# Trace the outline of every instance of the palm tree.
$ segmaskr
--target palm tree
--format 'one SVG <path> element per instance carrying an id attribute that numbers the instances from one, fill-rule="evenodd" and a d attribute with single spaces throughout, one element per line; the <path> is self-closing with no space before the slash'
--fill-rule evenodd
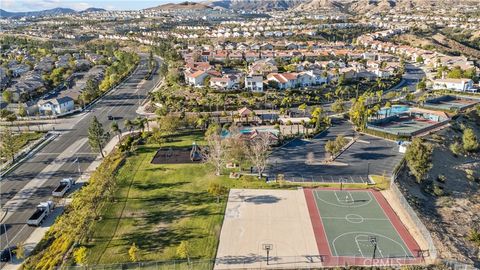
<path id="1" fill-rule="evenodd" d="M 110 130 L 111 128 L 112 133 L 117 133 L 117 135 L 120 142 L 121 138 L 121 131 L 119 127 L 117 122 L 115 121 L 113 122 L 112 122 L 111 126 Z"/>
<path id="2" fill-rule="evenodd" d="M 145 127 L 145 123 L 144 119 L 146 118 L 136 117 L 134 121 L 134 123 L 141 131 L 142 132 L 144 131 Z"/>
<path id="3" fill-rule="evenodd" d="M 133 126 L 134 126 L 131 120 L 130 119 L 126 119 L 124 122 L 124 124 L 125 128 L 129 130 L 129 132 L 132 132 Z"/>

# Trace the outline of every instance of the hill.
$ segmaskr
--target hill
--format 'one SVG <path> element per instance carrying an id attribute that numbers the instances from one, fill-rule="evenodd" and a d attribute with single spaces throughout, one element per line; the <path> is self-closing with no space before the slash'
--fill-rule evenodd
<path id="1" fill-rule="evenodd" d="M 59 8 L 55 8 L 46 10 L 37 11 L 21 12 L 11 12 L 1 9 L 0 10 L 0 17 L 5 18 L 31 17 L 39 17 L 48 16 L 61 15 L 68 14 L 81 13 L 99 11 L 105 11 L 105 9 L 97 8 L 89 8 L 85 10 L 81 11 L 76 11 L 72 9 L 68 8 L 64 8 L 58 7 Z"/>
<path id="2" fill-rule="evenodd" d="M 303 11 L 322 10 L 339 10 L 343 8 L 343 7 L 342 3 L 336 1 L 330 0 L 311 0 L 304 3 L 299 4 L 298 6 L 294 8 L 294 10 L 299 11 Z"/>
<path id="3" fill-rule="evenodd" d="M 169 3 L 160 5 L 155 7 L 145 9 L 148 10 L 154 11 L 157 10 L 197 10 L 210 9 L 212 8 L 202 3 L 191 2 L 185 1 L 187 2 L 182 2 L 177 4 L 173 3 Z"/>
<path id="4" fill-rule="evenodd" d="M 308 0 L 281 0 L 273 1 L 251 0 L 209 0 L 202 3 L 213 8 L 218 8 L 235 10 L 254 11 L 276 11 L 287 10 L 295 7 L 303 3 Z"/>

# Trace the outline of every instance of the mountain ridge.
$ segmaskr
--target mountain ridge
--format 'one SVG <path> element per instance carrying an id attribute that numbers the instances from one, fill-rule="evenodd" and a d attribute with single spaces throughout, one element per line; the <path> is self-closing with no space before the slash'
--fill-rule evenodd
<path id="1" fill-rule="evenodd" d="M 38 17 L 56 15 L 60 15 L 80 13 L 106 11 L 105 9 L 92 7 L 81 11 L 77 11 L 73 9 L 69 8 L 58 7 L 56 8 L 49 9 L 37 11 L 15 12 L 10 12 L 3 9 L 0 9 L 0 17 L 3 18 L 7 18 L 28 17 Z"/>

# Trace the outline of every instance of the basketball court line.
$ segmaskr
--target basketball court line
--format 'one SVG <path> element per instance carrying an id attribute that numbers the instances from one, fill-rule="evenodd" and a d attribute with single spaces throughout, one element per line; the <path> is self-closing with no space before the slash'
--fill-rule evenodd
<path id="1" fill-rule="evenodd" d="M 368 218 L 362 217 L 364 221 L 386 221 L 390 219 L 387 218 Z M 347 217 L 323 217 L 322 215 L 322 219 L 340 220 L 344 220 L 349 221 L 345 218 Z"/>
<path id="2" fill-rule="evenodd" d="M 320 197 L 319 196 L 318 192 L 313 191 L 316 198 L 321 201 L 329 205 L 331 205 L 337 207 L 354 208 L 362 207 L 367 205 L 371 203 L 373 201 L 372 196 L 369 191 L 368 193 L 367 191 L 368 197 L 369 195 L 369 199 L 368 201 L 361 204 L 355 205 L 342 205 L 329 202 L 325 200 Z"/>
<path id="3" fill-rule="evenodd" d="M 339 238 L 350 234 L 367 235 L 371 235 L 379 237 L 382 237 L 391 241 L 395 243 L 400 246 L 403 250 L 406 259 L 408 257 L 413 257 L 413 253 L 412 255 L 411 252 L 406 252 L 405 247 L 409 247 L 404 244 L 405 246 L 402 245 L 402 244 L 395 240 L 387 236 L 378 233 L 374 233 L 365 231 L 352 231 L 350 232 L 346 232 L 339 235 L 332 240 L 329 244 L 331 244 L 334 250 L 336 258 L 337 257 L 342 256 L 346 256 L 344 255 L 338 255 L 338 254 L 335 243 Z M 399 237 L 403 239 L 399 233 Z"/>

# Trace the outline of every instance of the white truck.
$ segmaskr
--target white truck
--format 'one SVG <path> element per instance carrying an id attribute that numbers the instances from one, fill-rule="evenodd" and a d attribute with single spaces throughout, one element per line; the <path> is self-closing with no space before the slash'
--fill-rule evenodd
<path id="1" fill-rule="evenodd" d="M 35 212 L 34 213 L 27 221 L 27 225 L 32 226 L 40 226 L 44 219 L 53 211 L 54 205 L 53 201 L 46 201 L 48 202 L 43 202 L 38 205 Z"/>
<path id="2" fill-rule="evenodd" d="M 74 178 L 65 178 L 61 180 L 59 185 L 56 187 L 52 193 L 52 196 L 55 197 L 63 197 L 68 190 L 71 189 L 75 182 L 73 179 Z"/>

